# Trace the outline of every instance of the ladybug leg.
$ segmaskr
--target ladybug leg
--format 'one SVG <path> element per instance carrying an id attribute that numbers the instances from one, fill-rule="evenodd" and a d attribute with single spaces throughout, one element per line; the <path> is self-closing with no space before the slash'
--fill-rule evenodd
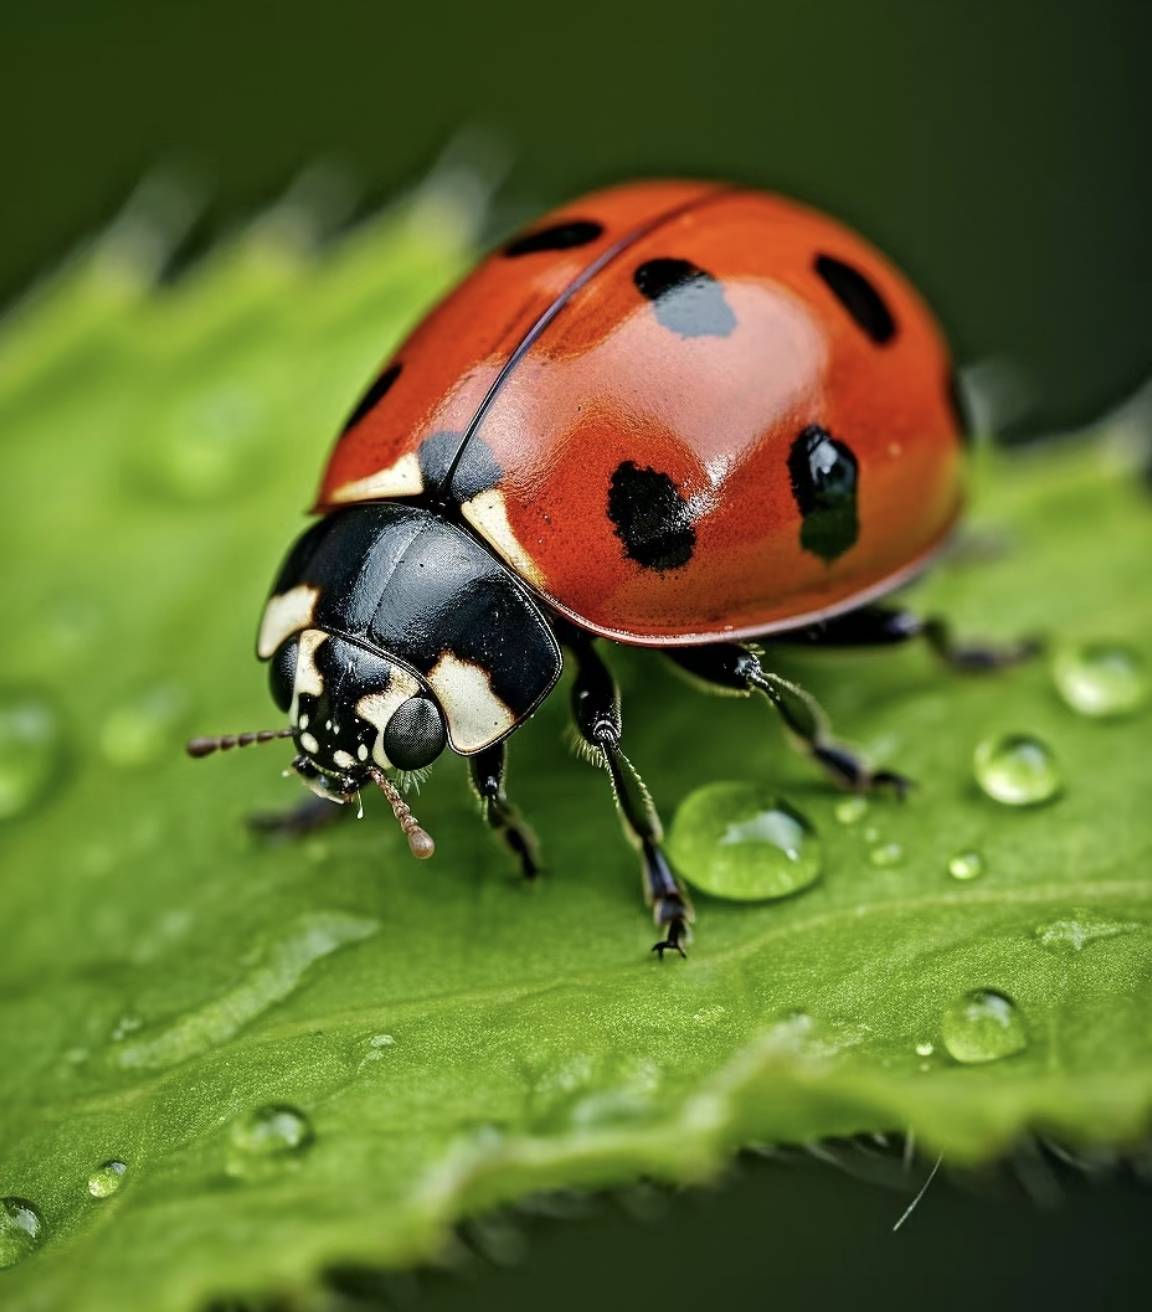
<path id="1" fill-rule="evenodd" d="M 645 903 L 651 907 L 661 938 L 651 949 L 663 959 L 666 950 L 684 956 L 694 913 L 688 896 L 674 874 L 661 847 L 663 834 L 661 822 L 643 780 L 621 749 L 621 712 L 619 691 L 610 671 L 587 638 L 573 638 L 570 643 L 578 667 L 572 691 L 572 708 L 577 731 L 609 774 L 618 810 L 627 838 L 641 856 Z"/>
<path id="2" fill-rule="evenodd" d="M 506 764 L 506 745 L 501 742 L 468 758 L 472 785 L 480 801 L 484 819 L 520 863 L 523 876 L 527 879 L 534 879 L 540 872 L 537 842 L 533 832 L 522 819 L 518 810 L 508 801 L 504 787 Z"/>
<path id="3" fill-rule="evenodd" d="M 857 754 L 831 736 L 826 715 L 815 699 L 796 685 L 763 669 L 758 654 L 741 644 L 713 644 L 696 648 L 688 647 L 670 650 L 666 654 L 692 677 L 715 690 L 736 693 L 760 693 L 773 705 L 790 733 L 840 787 L 857 793 L 886 788 L 903 797 L 911 785 L 906 777 L 888 770 L 872 770 Z"/>
<path id="4" fill-rule="evenodd" d="M 301 838 L 337 823 L 349 814 L 356 814 L 357 808 L 353 806 L 336 804 L 324 798 L 310 795 L 296 805 L 282 812 L 257 813 L 248 817 L 247 824 L 251 831 L 268 837 Z"/>
<path id="5" fill-rule="evenodd" d="M 908 610 L 879 606 L 867 606 L 772 641 L 799 642 L 829 647 L 885 646 L 922 638 L 939 658 L 956 671 L 967 673 L 987 673 L 1015 665 L 1036 655 L 1043 646 L 1035 636 L 1002 644 L 968 642 L 957 640 L 948 621 L 940 617 L 921 617 Z"/>

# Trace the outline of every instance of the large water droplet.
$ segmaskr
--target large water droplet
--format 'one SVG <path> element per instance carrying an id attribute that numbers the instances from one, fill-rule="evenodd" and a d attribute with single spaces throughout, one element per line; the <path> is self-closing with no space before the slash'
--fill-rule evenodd
<path id="1" fill-rule="evenodd" d="M 974 770 L 976 779 L 983 792 L 995 801 L 1012 806 L 1033 806 L 1050 800 L 1061 791 L 1062 781 L 1054 756 L 1048 746 L 1039 739 L 1023 734 L 1009 734 L 984 740 L 977 746 L 974 756 Z"/>
<path id="2" fill-rule="evenodd" d="M 257 1108 L 233 1121 L 230 1132 L 231 1150 L 228 1163 L 228 1173 L 235 1176 L 257 1176 L 292 1161 L 313 1141 L 314 1136 L 310 1120 L 302 1111 L 285 1104 L 270 1104 Z"/>
<path id="3" fill-rule="evenodd" d="M 813 883 L 820 875 L 822 860 L 821 842 L 807 819 L 789 804 L 752 784 L 719 782 L 696 790 L 680 804 L 669 834 L 669 852 L 680 874 L 695 887 L 720 898 L 744 901 L 773 899 L 789 895 Z"/>
<path id="4" fill-rule="evenodd" d="M 1092 718 L 1117 718 L 1132 714 L 1147 704 L 1151 686 L 1145 664 L 1140 654 L 1122 646 L 1104 643 L 1091 643 L 1058 652 L 1053 664 L 1053 677 L 1060 696 L 1075 711 Z"/>
<path id="5" fill-rule="evenodd" d="M 953 878 L 959 881 L 969 881 L 980 877 L 986 871 L 986 863 L 982 854 L 974 850 L 964 850 L 951 857 L 947 865 L 948 874 Z"/>
<path id="6" fill-rule="evenodd" d="M 47 703 L 31 695 L 10 695 L 0 699 L 0 820 L 13 818 L 26 812 L 48 792 L 60 762 L 62 733 L 58 716 Z"/>
<path id="7" fill-rule="evenodd" d="M 90 1174 L 87 1181 L 88 1192 L 93 1198 L 102 1199 L 110 1197 L 120 1189 L 127 1167 L 123 1161 L 112 1159 L 104 1163 Z"/>
<path id="8" fill-rule="evenodd" d="M 13 1196 L 0 1198 L 0 1269 L 12 1267 L 34 1252 L 41 1242 L 43 1231 L 43 1224 L 40 1214 L 34 1205 L 25 1199 Z"/>
<path id="9" fill-rule="evenodd" d="M 990 990 L 975 990 L 956 999 L 945 1011 L 941 1020 L 941 1037 L 945 1048 L 955 1060 L 964 1064 L 981 1064 L 1006 1058 L 1024 1050 L 1028 1043 L 1027 1030 L 1015 1004 L 1003 994 Z"/>
<path id="10" fill-rule="evenodd" d="M 129 768 L 151 764 L 168 757 L 174 759 L 180 735 L 189 713 L 189 701 L 184 691 L 172 685 L 157 685 L 143 691 L 111 711 L 105 718 L 100 731 L 99 742 L 104 757 L 114 765 Z"/>

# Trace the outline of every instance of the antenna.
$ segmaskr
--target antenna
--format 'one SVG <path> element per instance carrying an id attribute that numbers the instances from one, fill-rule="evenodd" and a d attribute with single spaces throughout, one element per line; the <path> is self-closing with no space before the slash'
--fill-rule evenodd
<path id="1" fill-rule="evenodd" d="M 431 836 L 421 827 L 396 787 L 381 770 L 373 767 L 368 772 L 372 780 L 388 799 L 394 815 L 407 839 L 412 855 L 418 859 L 427 859 L 435 853 L 435 843 Z"/>
<path id="2" fill-rule="evenodd" d="M 200 737 L 189 740 L 186 745 L 186 751 L 189 756 L 196 758 L 206 757 L 219 751 L 228 751 L 234 748 L 247 746 L 257 743 L 265 743 L 294 736 L 294 729 L 290 728 L 247 732 L 236 735 L 225 735 L 217 737 Z"/>

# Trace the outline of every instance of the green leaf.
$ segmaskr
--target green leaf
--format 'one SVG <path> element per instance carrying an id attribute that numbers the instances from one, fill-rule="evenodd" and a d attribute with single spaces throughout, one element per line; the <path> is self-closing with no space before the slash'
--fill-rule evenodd
<path id="1" fill-rule="evenodd" d="M 645 652 L 613 652 L 625 693 L 625 746 L 667 814 L 696 787 L 720 780 L 764 786 L 806 817 L 822 837 L 823 876 L 787 900 L 740 904 L 699 896 L 698 938 L 687 963 L 651 959 L 633 855 L 619 837 L 606 779 L 562 750 L 563 693 L 513 740 L 510 789 L 544 839 L 548 878 L 523 888 L 478 823 L 458 760 L 439 765 L 415 808 L 440 845 L 434 862 L 414 864 L 386 811 L 291 846 L 252 840 L 244 816 L 294 800 L 275 746 L 200 765 L 181 756 L 183 734 L 275 724 L 251 642 L 266 585 L 313 489 L 327 441 L 364 379 L 465 260 L 459 225 L 427 196 L 314 256 L 264 224 L 174 286 L 153 290 L 120 243 L 98 245 L 9 321 L 0 354 L 5 592 L 0 925 L 0 1191 L 35 1205 L 41 1233 L 14 1204 L 0 1218 L 5 1308 L 178 1311 L 228 1293 L 309 1290 L 333 1262 L 404 1265 L 434 1253 L 459 1216 L 540 1188 L 707 1176 L 742 1144 L 905 1128 L 953 1161 L 987 1158 L 1032 1128 L 1073 1140 L 1122 1144 L 1144 1133 L 1152 1105 L 1152 766 L 1146 714 L 1104 723 L 1075 713 L 1058 697 L 1044 660 L 990 679 L 952 677 L 920 650 L 771 656 L 772 667 L 820 696 L 840 733 L 920 783 L 908 802 L 877 801 L 851 824 L 836 818 L 839 799 L 793 754 L 765 704 L 700 698 Z M 988 463 L 975 537 L 913 595 L 971 632 L 1003 637 L 1041 628 L 1062 641 L 1106 640 L 1152 656 L 1147 580 L 1152 507 L 1110 444 L 1098 438 Z M 1003 807 L 975 788 L 971 760 L 979 740 L 1009 731 L 1036 735 L 1053 749 L 1065 784 L 1058 801 L 1032 810 Z M 984 858 L 979 879 L 952 879 L 947 864 L 965 850 Z"/>

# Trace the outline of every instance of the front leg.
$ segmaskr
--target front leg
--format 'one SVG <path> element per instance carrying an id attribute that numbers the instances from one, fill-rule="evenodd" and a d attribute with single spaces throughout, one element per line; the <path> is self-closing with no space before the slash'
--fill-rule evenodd
<path id="1" fill-rule="evenodd" d="M 309 795 L 294 806 L 282 812 L 260 812 L 250 815 L 247 821 L 248 827 L 252 832 L 271 838 L 298 839 L 327 828 L 340 821 L 350 814 L 356 814 L 359 809 L 346 803 L 340 804 L 321 797 Z"/>
<path id="2" fill-rule="evenodd" d="M 903 796 L 911 784 L 904 776 L 888 770 L 874 771 L 851 749 L 831 737 L 826 716 L 817 701 L 802 689 L 777 675 L 765 671 L 756 652 L 741 644 L 721 643 L 704 646 L 671 649 L 666 653 L 674 662 L 694 678 L 718 691 L 748 694 L 755 692 L 764 696 L 778 713 L 792 736 L 832 778 L 841 787 L 856 793 L 888 788 Z"/>
<path id="3" fill-rule="evenodd" d="M 534 879 L 540 872 L 537 843 L 534 834 L 522 819 L 517 809 L 509 802 L 505 793 L 506 753 L 505 744 L 501 741 L 469 758 L 470 777 L 474 789 L 480 801 L 485 820 L 520 863 L 523 876 L 527 879 Z"/>
<path id="4" fill-rule="evenodd" d="M 674 874 L 662 850 L 662 826 L 650 796 L 640 776 L 620 748 L 621 713 L 619 692 L 615 680 L 588 638 L 581 635 L 568 639 L 578 667 L 572 693 L 572 709 L 578 733 L 608 772 L 625 835 L 641 856 L 645 898 L 662 937 L 652 948 L 663 959 L 665 951 L 672 950 L 684 957 L 694 913 L 688 896 Z"/>
<path id="5" fill-rule="evenodd" d="M 989 673 L 1013 666 L 1037 654 L 1043 646 L 1038 638 L 1030 637 L 999 644 L 958 640 L 949 621 L 939 616 L 922 617 L 911 611 L 899 608 L 871 605 L 773 639 L 773 642 L 797 642 L 825 647 L 853 647 L 888 646 L 922 638 L 935 655 L 954 670 L 964 673 Z"/>

